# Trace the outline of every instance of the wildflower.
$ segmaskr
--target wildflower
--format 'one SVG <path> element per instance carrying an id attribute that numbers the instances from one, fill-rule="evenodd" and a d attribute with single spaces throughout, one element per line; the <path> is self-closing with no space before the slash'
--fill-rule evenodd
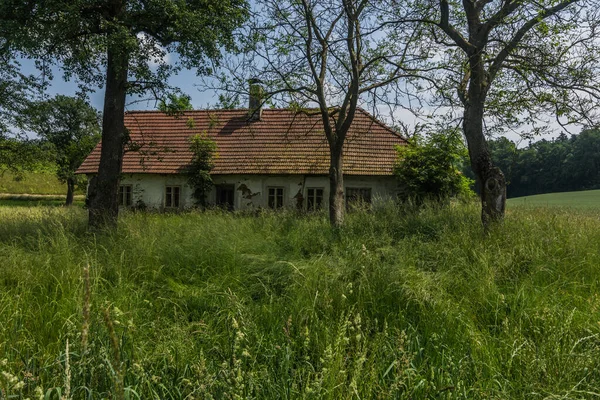
<path id="1" fill-rule="evenodd" d="M 9 373 L 9 372 L 4 371 L 3 370 L 2 375 L 4 379 L 8 384 L 10 386 L 14 385 L 18 380 L 17 377 Z"/>
<path id="2" fill-rule="evenodd" d="M 13 388 L 15 391 L 19 391 L 23 389 L 25 387 L 25 383 L 22 381 L 18 381 L 13 387 Z"/>

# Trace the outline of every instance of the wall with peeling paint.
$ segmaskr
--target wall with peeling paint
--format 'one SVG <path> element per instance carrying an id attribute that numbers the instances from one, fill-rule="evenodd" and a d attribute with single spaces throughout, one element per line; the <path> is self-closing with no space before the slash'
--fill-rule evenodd
<path id="1" fill-rule="evenodd" d="M 323 207 L 327 207 L 329 192 L 329 181 L 327 176 L 295 175 L 218 175 L 213 177 L 215 185 L 225 184 L 234 185 L 234 208 L 238 210 L 248 210 L 262 208 L 267 208 L 268 192 L 269 187 L 282 187 L 284 191 L 284 206 L 292 208 L 297 207 L 299 197 L 307 198 L 307 188 L 322 188 L 324 201 Z M 194 207 L 193 189 L 188 186 L 186 177 L 182 175 L 138 174 L 123 174 L 121 181 L 121 185 L 132 185 L 133 206 L 144 206 L 151 209 L 164 210 L 166 186 L 181 186 L 180 209 Z M 398 191 L 397 180 L 392 176 L 344 176 L 345 188 L 371 188 L 373 203 L 396 197 Z M 207 204 L 214 204 L 216 200 L 216 190 L 214 189 L 207 195 Z"/>

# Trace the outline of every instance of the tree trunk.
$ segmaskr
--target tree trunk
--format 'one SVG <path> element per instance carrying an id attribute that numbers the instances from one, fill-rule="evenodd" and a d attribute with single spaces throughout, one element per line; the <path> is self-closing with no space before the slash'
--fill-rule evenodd
<path id="1" fill-rule="evenodd" d="M 505 178 L 502 172 L 498 167 L 494 166 L 489 152 L 483 132 L 483 103 L 477 104 L 473 103 L 465 107 L 463 123 L 463 129 L 467 139 L 470 158 L 472 168 L 477 178 L 481 191 L 482 213 L 481 217 L 483 225 L 487 229 L 491 223 L 501 221 L 504 216 L 506 197 L 506 183 Z"/>
<path id="2" fill-rule="evenodd" d="M 333 227 L 338 228 L 343 225 L 345 213 L 344 191 L 343 172 L 343 143 L 330 147 L 330 166 L 329 177 L 330 183 L 329 206 L 329 210 L 330 222 Z"/>
<path id="3" fill-rule="evenodd" d="M 504 216 L 506 197 L 506 183 L 503 173 L 498 167 L 494 166 L 488 149 L 483 130 L 484 107 L 490 82 L 488 82 L 488 75 L 485 70 L 482 49 L 469 54 L 469 84 L 464 101 L 463 131 L 467 140 L 471 166 L 477 178 L 481 191 L 482 213 L 481 217 L 484 228 L 487 229 L 492 223 L 501 221 Z M 475 43 L 484 42 L 470 37 L 471 41 Z M 479 49 L 484 47 L 480 44 Z"/>
<path id="4" fill-rule="evenodd" d="M 105 227 L 112 227 L 116 226 L 118 214 L 118 191 L 123 155 L 123 148 L 126 137 L 124 123 L 124 117 L 128 68 L 128 54 L 124 48 L 113 45 L 107 50 L 107 75 L 103 110 L 101 156 L 97 177 L 91 183 L 96 186 L 90 190 L 89 219 L 89 227 L 93 229 Z"/>
<path id="5" fill-rule="evenodd" d="M 67 179 L 67 193 L 66 197 L 65 206 L 70 206 L 73 204 L 74 196 L 74 191 L 75 181 L 73 177 Z"/>

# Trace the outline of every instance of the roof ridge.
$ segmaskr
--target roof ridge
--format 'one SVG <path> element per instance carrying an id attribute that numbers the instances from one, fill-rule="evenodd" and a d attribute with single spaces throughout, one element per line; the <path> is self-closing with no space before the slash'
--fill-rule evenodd
<path id="1" fill-rule="evenodd" d="M 233 112 L 248 111 L 250 108 L 238 108 L 234 109 L 218 108 L 213 108 L 211 109 L 195 109 L 182 111 L 182 113 L 207 112 Z M 141 113 L 150 114 L 163 114 L 166 116 L 171 116 L 166 113 L 160 110 L 129 110 L 124 113 L 127 114 Z M 262 112 L 283 111 L 297 111 L 297 108 L 287 107 L 282 107 L 280 108 L 264 108 Z M 313 108 L 303 108 L 309 110 L 315 110 L 319 109 L 315 107 Z M 299 110 L 298 113 L 302 113 Z"/>

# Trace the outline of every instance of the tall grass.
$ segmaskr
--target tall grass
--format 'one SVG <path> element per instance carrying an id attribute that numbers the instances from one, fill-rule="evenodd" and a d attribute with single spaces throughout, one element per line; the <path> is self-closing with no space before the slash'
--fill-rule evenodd
<path id="1" fill-rule="evenodd" d="M 591 398 L 600 397 L 600 252 L 600 214 L 592 211 L 569 212 L 549 209 L 512 209 L 503 225 L 485 237 L 481 232 L 476 206 L 455 205 L 443 208 L 433 206 L 419 210 L 390 206 L 350 215 L 342 232 L 331 231 L 324 215 L 300 216 L 291 212 L 250 216 L 215 212 L 162 215 L 140 213 L 124 215 L 116 232 L 94 235 L 86 231 L 83 209 L 0 209 L 0 396 L 17 398 L 266 399 L 427 399 Z"/>

